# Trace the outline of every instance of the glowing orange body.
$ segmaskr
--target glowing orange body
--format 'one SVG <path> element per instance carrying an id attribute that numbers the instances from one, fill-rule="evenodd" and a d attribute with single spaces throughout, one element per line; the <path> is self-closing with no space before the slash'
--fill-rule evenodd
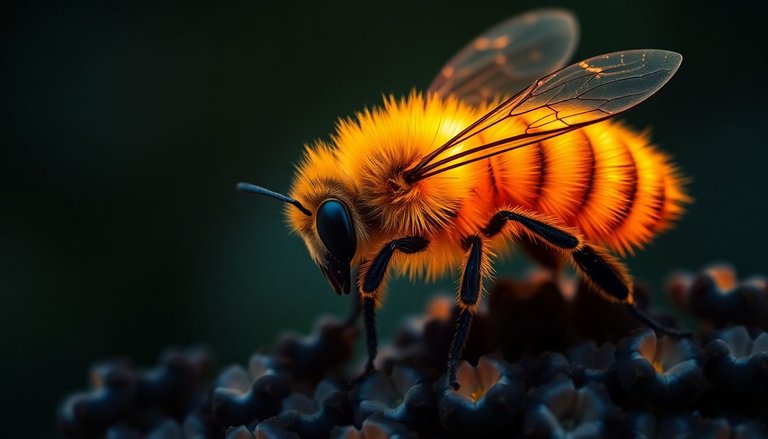
<path id="1" fill-rule="evenodd" d="M 353 263 L 361 264 L 390 239 L 416 235 L 428 237 L 430 243 L 428 251 L 410 255 L 395 255 L 391 265 L 400 272 L 433 278 L 451 269 L 459 269 L 466 255 L 461 238 L 478 233 L 499 209 L 519 209 L 571 230 L 591 242 L 622 253 L 638 248 L 667 228 L 679 216 L 688 197 L 684 194 L 680 175 L 664 154 L 654 149 L 645 136 L 614 122 L 606 121 L 442 173 L 410 185 L 402 177 L 403 172 L 493 107 L 474 108 L 454 100 L 413 94 L 404 100 L 387 99 L 384 108 L 359 113 L 355 119 L 341 121 L 330 143 L 321 142 L 309 147 L 291 191 L 291 196 L 302 201 L 312 211 L 326 198 L 337 198 L 353 206 L 359 246 Z M 310 218 L 290 207 L 287 211 L 292 226 L 305 240 L 313 258 L 317 260 L 320 243 Z M 455 148 L 469 148 L 500 137 L 515 124 L 508 124 L 486 131 L 463 142 Z M 509 245 L 509 234 L 500 234 L 489 242 L 495 252 L 503 252 Z"/>

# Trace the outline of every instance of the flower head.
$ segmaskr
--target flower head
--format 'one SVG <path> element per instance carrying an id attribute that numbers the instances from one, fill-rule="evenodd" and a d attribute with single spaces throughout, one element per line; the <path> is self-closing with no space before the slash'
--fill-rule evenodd
<path id="1" fill-rule="evenodd" d="M 702 418 L 699 412 L 685 412 L 671 413 L 658 418 L 649 412 L 631 412 L 626 417 L 624 437 L 631 437 L 640 439 L 681 437 L 732 438 L 761 438 L 768 437 L 768 430 L 764 425 L 749 419 L 741 417 Z"/>
<path id="2" fill-rule="evenodd" d="M 652 330 L 646 329 L 637 332 L 633 335 L 622 339 L 616 351 L 616 369 L 620 382 L 631 398 L 663 406 L 676 405 L 683 405 L 692 401 L 702 390 L 705 384 L 704 375 L 700 365 L 701 356 L 698 348 L 688 339 L 677 339 L 670 337 L 658 338 Z"/>
<path id="3" fill-rule="evenodd" d="M 618 410 L 611 402 L 605 390 L 600 384 L 590 383 L 580 388 L 576 387 L 570 378 L 560 375 L 544 386 L 538 388 L 529 395 L 528 399 L 523 428 L 524 434 L 529 437 L 606 437 L 613 427 Z"/>
<path id="4" fill-rule="evenodd" d="M 707 356 L 706 369 L 707 375 L 713 383 L 725 391 L 736 395 L 757 398 L 768 402 L 768 332 L 763 332 L 752 337 L 744 326 L 737 326 L 715 333 L 714 338 L 706 347 Z"/>
<path id="5" fill-rule="evenodd" d="M 137 377 L 134 371 L 125 364 L 118 362 L 100 364 L 92 368 L 91 375 L 92 390 L 70 396 L 62 405 L 59 416 L 59 428 L 64 432 L 73 436 L 92 434 L 97 432 L 127 415 L 134 405 L 137 385 Z"/>
<path id="6" fill-rule="evenodd" d="M 284 334 L 278 342 L 277 347 L 277 355 L 287 359 L 291 362 L 295 380 L 308 382 L 308 387 L 312 387 L 326 376 L 340 374 L 339 368 L 351 355 L 358 330 L 354 323 L 349 321 L 340 321 L 331 317 L 326 317 L 318 320 L 311 335 L 303 337 L 293 333 Z"/>
<path id="7" fill-rule="evenodd" d="M 398 422 L 412 429 L 416 429 L 432 421 L 435 403 L 431 388 L 432 383 L 425 375 L 414 368 L 397 364 L 389 375 L 379 372 L 374 372 L 367 375 L 361 380 L 354 392 L 354 396 L 356 403 L 356 416 L 358 423 L 375 413 L 379 413 L 383 418 Z"/>
<path id="8" fill-rule="evenodd" d="M 626 396 L 616 373 L 615 364 L 615 355 L 616 347 L 610 343 L 605 343 L 598 347 L 594 340 L 587 340 L 572 346 L 567 352 L 567 357 L 571 365 L 571 377 L 577 385 L 583 385 L 590 382 L 596 382 L 602 384 L 610 394 L 613 401 L 623 401 Z"/>
<path id="9" fill-rule="evenodd" d="M 725 264 L 716 264 L 708 267 L 696 276 L 680 274 L 672 278 L 667 289 L 677 303 L 688 309 L 696 315 L 710 322 L 716 326 L 721 327 L 729 323 L 736 323 L 751 326 L 757 326 L 768 327 L 768 283 L 765 279 L 757 277 L 749 279 L 743 282 L 739 282 L 733 267 Z"/>
<path id="10" fill-rule="evenodd" d="M 310 398 L 300 393 L 294 393 L 283 400 L 280 412 L 275 419 L 273 429 L 279 428 L 286 432 L 292 432 L 303 438 L 326 438 L 335 426 L 350 425 L 353 420 L 352 408 L 349 398 L 348 391 L 345 384 L 337 380 L 327 379 L 319 383 L 315 390 L 314 397 Z M 260 425 L 258 431 L 263 431 L 267 426 Z"/>
<path id="11" fill-rule="evenodd" d="M 483 356 L 479 360 L 475 368 L 466 362 L 461 362 L 457 370 L 457 380 L 460 386 L 458 390 L 454 390 L 445 379 L 439 395 L 438 412 L 440 422 L 447 430 L 459 433 L 478 434 L 496 431 L 512 422 L 520 410 L 525 390 L 525 383 L 520 370 L 496 356 Z"/>
<path id="12" fill-rule="evenodd" d="M 226 370 L 219 377 L 213 391 L 212 402 L 212 409 L 217 421 L 226 427 L 248 424 L 256 420 L 266 419 L 276 414 L 280 407 L 280 403 L 289 393 L 291 380 L 285 363 L 275 358 L 262 355 L 254 355 L 251 360 L 249 373 L 239 366 L 233 366 Z"/>
<path id="13" fill-rule="evenodd" d="M 199 404 L 203 397 L 204 380 L 211 366 L 212 361 L 208 353 L 200 348 L 186 351 L 170 350 L 163 355 L 158 366 L 146 371 L 138 371 L 127 361 L 114 361 L 96 365 L 91 372 L 92 391 L 71 396 L 63 405 L 59 419 L 59 426 L 64 431 L 79 434 L 102 431 L 106 426 L 136 410 L 151 409 L 156 413 L 151 420 L 162 419 L 167 416 L 182 418 L 192 405 Z"/>
<path id="14" fill-rule="evenodd" d="M 208 352 L 200 348 L 187 351 L 170 350 L 164 354 L 158 366 L 138 375 L 137 396 L 137 402 L 138 406 L 157 407 L 164 407 L 172 416 L 179 417 L 188 411 L 191 399 L 200 395 L 206 377 L 212 367 L 212 361 Z"/>

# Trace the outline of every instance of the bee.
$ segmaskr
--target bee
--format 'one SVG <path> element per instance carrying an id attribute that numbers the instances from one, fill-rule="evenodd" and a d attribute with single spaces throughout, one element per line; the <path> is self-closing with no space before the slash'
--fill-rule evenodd
<path id="1" fill-rule="evenodd" d="M 664 50 L 630 50 L 601 55 L 564 67 L 578 40 L 577 19 L 566 10 L 535 10 L 505 21 L 477 37 L 446 64 L 425 93 L 413 92 L 404 98 L 385 97 L 383 105 L 340 120 L 330 140 L 308 144 L 288 196 L 248 183 L 237 184 L 240 190 L 272 197 L 287 203 L 286 211 L 291 228 L 303 238 L 310 255 L 337 294 L 349 294 L 354 284 L 365 323 L 368 355 L 367 371 L 373 370 L 377 347 L 375 316 L 391 272 L 432 280 L 454 270 L 459 273 L 457 300 L 459 313 L 447 362 L 447 382 L 457 389 L 456 368 L 483 293 L 484 282 L 492 275 L 491 260 L 516 242 L 529 242 L 569 262 L 604 299 L 625 304 L 638 319 L 659 332 L 683 337 L 686 333 L 659 325 L 635 305 L 629 272 L 616 257 L 638 249 L 676 221 L 689 201 L 684 178 L 668 157 L 652 146 L 647 136 L 610 119 L 639 104 L 662 87 L 673 76 L 683 60 L 680 54 Z M 357 267 L 355 283 L 350 273 Z"/>

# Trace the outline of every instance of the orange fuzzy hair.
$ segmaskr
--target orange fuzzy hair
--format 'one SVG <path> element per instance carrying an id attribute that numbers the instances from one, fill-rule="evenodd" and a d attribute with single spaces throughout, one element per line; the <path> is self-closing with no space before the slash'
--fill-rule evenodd
<path id="1" fill-rule="evenodd" d="M 406 99 L 385 98 L 383 107 L 358 113 L 355 119 L 341 120 L 332 139 L 338 150 L 338 166 L 348 171 L 348 177 L 356 186 L 361 198 L 360 203 L 370 211 L 371 219 L 379 224 L 384 234 L 406 236 L 416 235 L 431 236 L 449 226 L 462 204 L 462 200 L 470 196 L 471 186 L 466 183 L 476 178 L 478 166 L 468 166 L 456 169 L 415 184 L 405 183 L 401 171 L 413 166 L 418 160 L 448 140 L 460 130 L 474 121 L 479 116 L 475 110 L 451 98 L 441 100 L 433 96 L 427 97 L 414 92 Z M 475 146 L 476 142 L 466 143 L 462 147 Z"/>

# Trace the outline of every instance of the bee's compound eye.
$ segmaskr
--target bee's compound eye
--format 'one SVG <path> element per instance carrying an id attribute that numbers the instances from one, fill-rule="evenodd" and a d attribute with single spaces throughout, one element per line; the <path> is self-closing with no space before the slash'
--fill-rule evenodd
<path id="1" fill-rule="evenodd" d="M 323 243 L 332 256 L 341 262 L 350 262 L 355 253 L 356 249 L 356 238 L 352 220 L 348 210 L 344 203 L 335 199 L 330 199 L 323 202 L 318 209 L 316 216 L 316 222 L 318 233 Z"/>

